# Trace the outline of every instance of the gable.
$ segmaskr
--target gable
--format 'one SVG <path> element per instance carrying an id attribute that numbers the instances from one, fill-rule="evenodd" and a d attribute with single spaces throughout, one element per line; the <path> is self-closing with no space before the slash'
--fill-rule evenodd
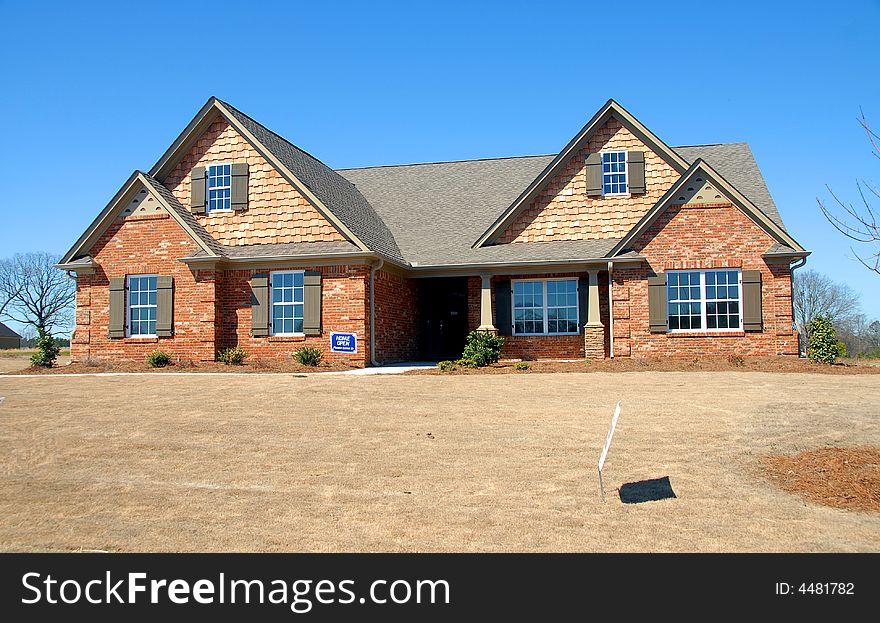
<path id="1" fill-rule="evenodd" d="M 225 245 L 235 245 L 343 241 L 347 238 L 295 188 L 221 115 L 217 116 L 194 142 L 162 182 L 183 205 L 189 205 L 191 192 L 190 173 L 195 166 L 207 167 L 213 164 L 243 162 L 248 163 L 248 208 L 239 212 L 196 215 L 197 220 L 214 239 Z"/>
<path id="2" fill-rule="evenodd" d="M 774 243 L 779 242 L 791 248 L 797 253 L 806 253 L 802 247 L 778 224 L 741 193 L 707 163 L 698 158 L 691 166 L 666 192 L 663 196 L 616 245 L 610 255 L 622 253 L 629 249 L 650 227 L 668 211 L 679 208 L 711 206 L 725 207 L 729 206 L 739 212 L 772 239 Z"/>
<path id="3" fill-rule="evenodd" d="M 596 129 L 588 141 L 571 156 L 546 183 L 537 195 L 502 232 L 497 239 L 496 243 L 539 242 L 563 240 L 593 240 L 623 237 L 650 209 L 678 179 L 680 174 L 675 167 L 616 117 L 611 116 L 603 125 Z M 608 197 L 587 195 L 586 176 L 586 158 L 591 153 L 598 153 L 604 150 L 637 151 L 644 153 L 645 167 L 645 193 L 629 196 Z"/>
<path id="4" fill-rule="evenodd" d="M 88 257 L 97 241 L 114 223 L 128 219 L 139 220 L 154 218 L 169 218 L 194 244 L 194 248 L 200 250 L 210 256 L 218 256 L 218 246 L 195 219 L 166 188 L 149 175 L 136 170 L 75 243 L 62 258 L 57 267 L 69 270 L 87 270 L 91 262 Z"/>
<path id="5" fill-rule="evenodd" d="M 732 258 L 759 258 L 775 243 L 775 239 L 741 210 L 726 199 L 715 203 L 696 201 L 670 205 L 657 219 L 634 240 L 631 249 L 656 264 L 655 269 L 691 266 L 701 266 L 708 261 L 728 261 Z"/>

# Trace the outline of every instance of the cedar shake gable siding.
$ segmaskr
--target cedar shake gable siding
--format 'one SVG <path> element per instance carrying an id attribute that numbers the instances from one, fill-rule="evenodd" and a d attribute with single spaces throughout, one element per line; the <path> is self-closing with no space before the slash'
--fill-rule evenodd
<path id="1" fill-rule="evenodd" d="M 207 167 L 213 164 L 246 162 L 248 166 L 248 207 L 242 211 L 202 214 L 198 215 L 198 220 L 215 240 L 224 245 L 241 245 L 310 242 L 341 241 L 346 238 L 313 206 L 220 115 L 208 128 L 163 182 L 183 205 L 189 206 L 191 189 L 190 172 L 197 166 Z"/>
<path id="2" fill-rule="evenodd" d="M 681 175 L 660 156 L 651 150 L 616 118 L 611 117 L 547 184 L 539 194 L 507 228 L 499 238 L 498 243 L 540 242 L 562 240 L 581 240 L 621 238 L 649 211 Z M 589 153 L 616 151 L 640 151 L 644 153 L 645 167 L 645 193 L 628 196 L 602 197 L 587 196 L 586 159 Z"/>

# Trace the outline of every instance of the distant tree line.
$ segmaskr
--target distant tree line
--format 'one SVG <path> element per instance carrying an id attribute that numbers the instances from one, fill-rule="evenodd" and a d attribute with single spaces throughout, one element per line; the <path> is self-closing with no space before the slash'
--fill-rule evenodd
<path id="1" fill-rule="evenodd" d="M 831 320 L 839 338 L 846 346 L 848 356 L 880 358 L 880 320 L 870 318 L 861 312 L 861 302 L 858 294 L 845 284 L 836 282 L 824 275 L 814 270 L 795 272 L 793 294 L 795 321 L 803 351 L 809 339 L 809 327 L 811 322 L 818 317 L 823 317 Z"/>

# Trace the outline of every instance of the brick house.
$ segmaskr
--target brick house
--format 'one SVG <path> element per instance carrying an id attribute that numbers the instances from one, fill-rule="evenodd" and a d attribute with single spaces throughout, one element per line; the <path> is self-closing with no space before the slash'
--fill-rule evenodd
<path id="1" fill-rule="evenodd" d="M 612 99 L 604 105 L 558 154 L 353 169 L 335 171 L 228 104 L 212 97 L 150 171 L 135 171 L 57 266 L 77 276 L 77 300 L 72 359 L 140 360 L 157 348 L 184 359 L 214 360 L 219 349 L 241 344 L 255 358 L 287 358 L 304 344 L 321 348 L 329 359 L 360 366 L 405 360 L 458 357 L 468 330 L 480 329 L 507 335 L 504 355 L 513 358 L 587 358 L 725 354 L 797 356 L 797 337 L 792 328 L 791 273 L 809 254 L 788 234 L 746 143 L 670 147 Z M 355 335 L 354 353 L 330 347 L 338 333 Z"/>

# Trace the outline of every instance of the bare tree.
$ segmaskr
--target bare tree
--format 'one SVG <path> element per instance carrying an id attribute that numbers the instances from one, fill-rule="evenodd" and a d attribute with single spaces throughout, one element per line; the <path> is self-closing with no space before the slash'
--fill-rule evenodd
<path id="1" fill-rule="evenodd" d="M 835 282 L 828 277 L 814 270 L 806 270 L 795 273 L 793 284 L 793 294 L 795 313 L 795 323 L 800 333 L 806 335 L 809 323 L 818 316 L 826 316 L 836 323 L 846 322 L 858 313 L 860 306 L 859 295 L 845 284 Z"/>
<path id="2" fill-rule="evenodd" d="M 864 180 L 855 182 L 862 206 L 857 207 L 840 199 L 829 186 L 825 186 L 838 206 L 832 211 L 823 200 L 818 199 L 819 206 L 827 220 L 841 233 L 855 242 L 866 245 L 869 250 L 867 255 L 860 255 L 851 247 L 855 257 L 868 269 L 880 274 L 880 225 L 876 209 L 871 203 L 875 198 L 880 200 L 880 189 Z M 865 132 L 871 145 L 872 155 L 880 160 L 880 137 L 871 129 L 862 111 L 859 121 Z"/>
<path id="3" fill-rule="evenodd" d="M 0 310 L 3 317 L 51 334 L 52 332 L 69 326 L 75 300 L 75 282 L 53 266 L 59 261 L 57 257 L 45 252 L 18 254 L 9 259 L 0 261 L 0 291 L 5 302 Z"/>

